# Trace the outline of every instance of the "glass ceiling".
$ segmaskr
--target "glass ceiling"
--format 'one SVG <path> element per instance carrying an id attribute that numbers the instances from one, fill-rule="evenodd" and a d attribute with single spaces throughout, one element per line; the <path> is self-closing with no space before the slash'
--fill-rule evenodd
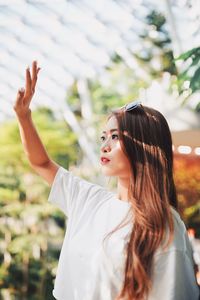
<path id="1" fill-rule="evenodd" d="M 27 65 L 31 64 L 32 60 L 36 59 L 42 68 L 38 84 L 37 95 L 34 100 L 32 108 L 39 105 L 47 105 L 55 110 L 63 107 L 66 96 L 67 88 L 71 86 L 75 78 L 93 78 L 103 73 L 105 68 L 110 62 L 115 52 L 136 72 L 142 72 L 131 54 L 142 50 L 143 46 L 139 37 L 146 25 L 144 20 L 150 10 L 154 9 L 163 13 L 168 21 L 166 25 L 171 34 L 174 50 L 177 54 L 200 44 L 200 1 L 184 0 L 171 1 L 163 0 L 159 1 L 155 0 L 73 0 L 69 1 L 59 0 L 55 1 L 29 0 L 0 0 L 0 75 L 1 81 L 0 96 L 1 100 L 0 121 L 14 115 L 12 107 L 17 89 L 24 85 L 24 71 Z"/>

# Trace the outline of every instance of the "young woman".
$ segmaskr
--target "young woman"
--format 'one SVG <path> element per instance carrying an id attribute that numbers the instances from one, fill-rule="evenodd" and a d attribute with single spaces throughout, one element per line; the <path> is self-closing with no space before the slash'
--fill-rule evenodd
<path id="1" fill-rule="evenodd" d="M 40 175 L 52 186 L 48 200 L 58 206 L 68 218 L 67 229 L 60 255 L 53 295 L 57 300 L 161 300 L 198 300 L 199 292 L 194 273 L 191 249 L 185 227 L 176 210 L 177 202 L 172 170 L 173 166 L 172 141 L 168 125 L 162 114 L 151 108 L 143 106 L 139 103 L 131 103 L 112 112 L 109 116 L 102 133 L 100 155 L 101 170 L 105 176 L 117 176 L 117 194 L 110 191 L 94 183 L 89 182 L 75 176 L 69 171 L 58 165 L 50 159 L 41 141 L 33 124 L 29 106 L 34 93 L 39 69 L 36 62 L 32 63 L 32 75 L 29 69 L 26 70 L 26 87 L 18 91 L 14 109 L 18 118 L 21 137 L 24 148 L 32 167 Z"/>

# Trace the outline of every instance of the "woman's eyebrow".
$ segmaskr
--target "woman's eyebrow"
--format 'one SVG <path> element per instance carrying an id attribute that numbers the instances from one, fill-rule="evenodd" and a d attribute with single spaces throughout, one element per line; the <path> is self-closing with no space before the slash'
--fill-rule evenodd
<path id="1" fill-rule="evenodd" d="M 116 128 L 114 129 L 107 130 L 109 131 L 107 132 L 111 132 L 118 131 L 118 129 Z M 103 131 L 101 132 L 106 134 L 106 131 Z"/>

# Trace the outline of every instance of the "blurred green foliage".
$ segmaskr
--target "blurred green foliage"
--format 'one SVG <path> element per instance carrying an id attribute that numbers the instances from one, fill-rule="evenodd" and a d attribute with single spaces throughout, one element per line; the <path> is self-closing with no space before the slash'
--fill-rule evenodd
<path id="1" fill-rule="evenodd" d="M 170 36 L 168 31 L 166 28 L 166 19 L 164 15 L 154 10 L 148 14 L 146 18 L 146 22 L 147 26 L 145 27 L 145 31 L 140 35 L 143 48 L 141 52 L 135 53 L 136 58 L 140 61 L 142 67 L 147 70 L 148 74 L 150 74 L 151 78 L 160 78 L 163 72 L 167 72 L 172 75 L 176 75 L 177 73 L 176 65 L 175 65 Z"/>
<path id="2" fill-rule="evenodd" d="M 1 138 L 0 145 L 0 252 L 0 297 L 6 298 L 8 291 L 11 299 L 29 299 L 36 300 L 53 299 L 52 293 L 53 283 L 61 245 L 63 240 L 66 221 L 63 213 L 51 205 L 47 203 L 47 198 L 49 191 L 48 185 L 31 170 L 21 144 L 17 122 L 16 120 L 12 120 L 0 125 L 0 134 Z M 77 142 L 77 138 L 64 121 L 57 120 L 49 109 L 43 108 L 33 112 L 33 118 L 42 140 L 47 149 L 51 158 L 64 167 L 68 168 L 70 164 L 76 164 L 77 158 L 77 152 L 81 153 Z"/>
<path id="3" fill-rule="evenodd" d="M 181 54 L 177 59 L 176 57 L 176 61 L 181 61 L 182 63 L 177 79 L 177 83 L 179 90 L 179 94 L 183 94 L 185 91 L 187 96 L 185 96 L 184 102 L 188 100 L 191 95 L 192 94 L 200 90 L 200 47 L 196 47 L 186 52 Z M 199 101 L 196 107 L 196 110 L 200 112 L 200 98 Z"/>

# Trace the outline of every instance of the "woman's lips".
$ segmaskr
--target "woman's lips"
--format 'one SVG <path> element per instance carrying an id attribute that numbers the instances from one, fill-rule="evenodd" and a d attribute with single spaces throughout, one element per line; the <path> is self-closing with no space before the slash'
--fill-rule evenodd
<path id="1" fill-rule="evenodd" d="M 110 162 L 110 160 L 104 157 L 101 157 L 101 164 L 104 165 Z"/>

